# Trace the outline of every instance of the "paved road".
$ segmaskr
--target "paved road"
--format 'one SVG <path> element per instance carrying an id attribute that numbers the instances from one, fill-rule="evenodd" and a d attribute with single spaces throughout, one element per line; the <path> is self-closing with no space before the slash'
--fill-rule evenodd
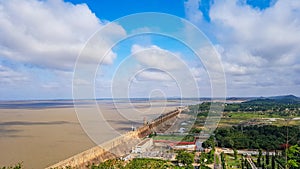
<path id="1" fill-rule="evenodd" d="M 254 155 L 258 155 L 259 153 L 259 151 L 257 150 L 237 150 L 238 154 L 245 154 Z M 232 154 L 234 153 L 232 149 L 227 149 L 229 148 L 224 149 L 218 148 L 219 153 L 220 152 L 222 151 L 226 154 Z M 269 155 L 275 155 L 275 152 L 269 152 Z M 262 154 L 265 155 L 266 155 L 267 152 L 263 151 Z"/>
<path id="2" fill-rule="evenodd" d="M 250 165 L 252 169 L 258 169 L 255 165 L 250 157 L 247 157 L 246 159 Z"/>
<path id="3" fill-rule="evenodd" d="M 221 161 L 220 154 L 216 151 L 215 150 L 214 159 L 214 169 L 222 169 Z M 217 164 L 216 159 L 217 158 L 218 158 L 219 164 Z"/>

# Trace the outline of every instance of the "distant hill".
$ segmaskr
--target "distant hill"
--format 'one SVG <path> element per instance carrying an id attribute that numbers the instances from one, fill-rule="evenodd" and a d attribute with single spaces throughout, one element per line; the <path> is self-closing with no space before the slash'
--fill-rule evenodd
<path id="1" fill-rule="evenodd" d="M 299 101 L 300 99 L 300 98 L 293 95 L 285 95 L 281 96 L 276 96 L 268 97 L 269 99 L 280 100 L 294 100 Z"/>
<path id="2" fill-rule="evenodd" d="M 256 98 L 242 103 L 255 104 L 271 104 L 275 103 L 280 104 L 300 104 L 300 98 L 293 95 L 286 95 L 282 96 L 278 96 L 266 97 L 262 97 Z"/>

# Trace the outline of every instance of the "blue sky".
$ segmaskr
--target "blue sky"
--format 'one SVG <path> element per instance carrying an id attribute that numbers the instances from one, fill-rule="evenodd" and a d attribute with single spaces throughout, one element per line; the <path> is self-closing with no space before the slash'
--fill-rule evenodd
<path id="1" fill-rule="evenodd" d="M 109 0 L 93 1 L 95 0 L 82 1 L 84 0 L 71 0 L 68 2 L 71 2 L 75 4 L 86 3 L 89 7 L 99 18 L 108 20 L 112 21 L 124 16 L 136 13 L 143 12 L 159 12 L 166 13 L 174 15 L 181 17 L 185 17 L 184 5 L 184 1 L 182 0 L 177 0 L 173 1 L 167 0 L 151 0 L 146 1 L 144 0 L 140 1 L 136 0 L 132 1 L 128 0 L 123 1 Z"/>
<path id="2" fill-rule="evenodd" d="M 27 0 L 23 1 L 13 0 L 8 1 L 0 0 L 0 100 L 37 99 L 72 98 L 73 76 L 76 60 L 81 50 L 85 49 L 87 41 L 97 32 L 109 24 L 113 25 L 104 38 L 87 56 L 80 56 L 85 64 L 92 68 L 96 62 L 94 54 L 110 46 L 114 38 L 127 36 L 131 33 L 119 23 L 114 21 L 131 14 L 143 12 L 156 12 L 170 14 L 186 20 L 203 32 L 219 55 L 218 58 L 222 64 L 226 79 L 226 90 L 227 96 L 267 96 L 291 94 L 300 96 L 300 59 L 299 55 L 300 51 L 300 2 L 296 0 L 264 0 L 260 1 L 250 0 L 231 0 L 209 1 L 197 0 L 175 1 L 167 0 L 125 1 L 103 0 L 99 1 L 89 0 L 42 0 Z M 212 80 L 208 73 L 208 69 L 189 47 L 169 37 L 147 34 L 135 37 L 127 38 L 109 50 L 109 54 L 98 68 L 95 78 L 95 97 L 112 97 L 115 83 L 120 79 L 125 78 L 119 85 L 130 86 L 129 92 L 130 97 L 148 97 L 152 96 L 161 97 L 175 97 L 182 96 L 181 89 L 172 77 L 172 72 L 183 79 L 189 77 L 186 84 L 194 81 L 198 88 L 188 92 L 200 93 L 201 97 L 211 97 L 211 90 Z M 159 29 L 146 24 L 150 18 L 144 20 L 145 26 L 140 29 L 148 30 Z M 183 66 L 182 71 L 174 70 L 164 64 Z M 197 40 L 187 28 L 182 36 L 191 37 Z M 91 83 L 80 79 L 77 84 L 86 85 Z M 154 68 L 141 70 L 146 66 Z M 132 71 L 130 75 L 125 73 Z M 203 55 L 211 55 L 207 53 Z"/>

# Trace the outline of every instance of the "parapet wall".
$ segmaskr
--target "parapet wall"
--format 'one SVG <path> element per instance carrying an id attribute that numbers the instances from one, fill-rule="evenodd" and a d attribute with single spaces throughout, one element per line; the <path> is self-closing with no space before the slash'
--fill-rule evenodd
<path id="1" fill-rule="evenodd" d="M 122 156 L 131 151 L 134 146 L 139 143 L 141 138 L 143 138 L 151 133 L 154 127 L 156 127 L 173 117 L 177 116 L 182 110 L 178 109 L 162 115 L 154 120 L 149 124 L 144 125 L 139 128 L 135 131 L 131 131 L 102 144 L 100 146 L 96 146 L 90 149 L 76 155 L 60 162 L 45 169 L 62 169 L 69 167 L 81 169 L 84 168 L 94 163 L 98 163 L 110 159 Z"/>
<path id="2" fill-rule="evenodd" d="M 87 168 L 85 167 L 94 163 L 98 163 L 103 161 L 121 156 L 130 151 L 134 145 L 138 143 L 141 140 L 138 136 L 138 132 L 136 131 L 132 131 L 125 134 L 115 138 L 98 146 L 96 146 L 90 149 L 71 157 L 58 163 L 47 168 L 48 169 L 59 169 L 68 167 L 79 168 Z M 124 145 L 122 146 L 119 145 Z"/>

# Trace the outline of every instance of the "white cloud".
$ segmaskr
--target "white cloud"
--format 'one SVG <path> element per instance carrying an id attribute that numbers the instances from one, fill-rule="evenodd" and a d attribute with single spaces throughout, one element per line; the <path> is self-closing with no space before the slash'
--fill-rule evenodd
<path id="1" fill-rule="evenodd" d="M 284 63 L 290 65 L 295 63 L 293 59 L 297 55 L 296 51 L 300 51 L 299 42 L 300 44 L 300 23 L 298 20 L 300 13 L 300 2 L 293 1 L 291 4 L 281 0 L 276 3 L 275 6 L 268 8 L 262 11 L 255 9 L 245 5 L 241 6 L 232 1 L 217 1 L 212 7 L 210 12 L 211 20 L 216 24 L 216 28 L 219 30 L 223 29 L 228 31 L 217 34 L 218 40 L 227 48 L 229 48 L 235 44 L 239 44 L 238 47 L 242 49 L 253 57 L 259 57 L 268 60 L 269 64 L 276 65 L 281 63 L 280 60 L 284 57 L 288 57 L 288 61 Z"/>
<path id="2" fill-rule="evenodd" d="M 194 10 L 199 10 L 199 5 L 192 0 L 187 2 L 196 4 L 192 10 L 186 10 L 188 19 L 194 23 L 200 28 L 204 27 L 204 31 L 209 26 L 209 35 L 214 35 L 214 42 L 219 52 L 220 52 L 226 75 L 228 86 L 235 89 L 259 86 L 267 87 L 273 86 L 278 88 L 277 90 L 279 93 L 283 85 L 282 90 L 286 90 L 286 86 L 295 87 L 295 94 L 300 94 L 296 89 L 297 82 L 300 81 L 297 66 L 300 62 L 299 56 L 300 50 L 300 23 L 299 19 L 300 13 L 300 1 L 289 1 L 279 0 L 271 6 L 263 10 L 258 9 L 244 3 L 238 3 L 238 1 L 227 0 L 215 1 L 211 5 L 209 13 L 210 21 L 206 21 L 202 18 L 198 20 L 198 16 L 192 16 Z M 191 6 L 186 6 L 187 9 Z"/>
<path id="3" fill-rule="evenodd" d="M 199 9 L 200 1 L 202 0 L 189 0 L 184 3 L 185 7 L 185 11 L 187 16 L 186 17 L 192 21 L 190 22 L 197 23 L 201 22 L 203 18 L 203 14 L 202 13 Z"/>
<path id="4" fill-rule="evenodd" d="M 162 71 L 154 70 L 146 70 L 144 71 L 143 71 L 138 74 L 137 74 L 135 78 L 140 81 L 173 81 L 172 77 L 168 74 Z"/>
<path id="5" fill-rule="evenodd" d="M 90 10 L 87 5 L 83 4 L 76 5 L 58 0 L 41 1 L 33 0 L 20 1 L 16 0 L 11 0 L 7 1 L 0 1 L 0 55 L 9 59 L 25 63 L 29 63 L 40 67 L 51 68 L 63 70 L 71 70 L 81 49 L 84 47 L 85 43 L 92 34 L 103 26 L 106 21 L 99 20 Z M 104 40 L 98 40 L 90 50 L 89 55 L 85 60 L 88 64 L 95 63 L 95 61 L 99 56 L 96 54 L 103 53 L 100 47 L 111 45 L 110 37 L 113 38 L 116 36 L 123 36 L 126 34 L 123 28 L 115 24 L 107 35 Z M 117 54 L 110 51 L 110 54 L 105 58 L 103 63 L 108 64 L 112 63 Z"/>
<path id="6" fill-rule="evenodd" d="M 243 49 L 254 57 L 260 57 L 268 60 L 272 64 L 278 64 L 277 61 L 281 59 L 283 55 L 290 58 L 292 62 L 286 62 L 286 64 L 291 64 L 295 63 L 292 61 L 296 51 L 300 51 L 299 45 L 300 39 L 300 29 L 299 31 L 300 23 L 297 18 L 300 14 L 300 11 L 295 9 L 300 8 L 300 2 L 296 3 L 296 1 L 289 3 L 281 0 L 276 3 L 275 6 L 268 8 L 262 11 L 254 9 L 249 6 L 245 5 L 242 6 L 233 1 L 217 1 L 212 7 L 210 13 L 211 21 L 215 24 L 215 28 L 219 30 L 215 32 L 219 42 L 227 48 L 238 45 L 238 47 Z M 224 30 L 226 31 L 219 31 Z"/>
<path id="7" fill-rule="evenodd" d="M 16 83 L 25 82 L 28 80 L 28 77 L 27 77 L 23 74 L 15 71 L 8 67 L 1 65 L 0 66 L 0 85 L 1 83 L 4 84 L 9 84 L 11 85 Z"/>
<path id="8" fill-rule="evenodd" d="M 171 97 L 175 96 L 190 97 L 197 97 L 198 93 L 197 78 L 193 75 L 197 73 L 196 67 L 192 71 L 188 63 L 183 58 L 181 55 L 171 50 L 161 48 L 155 45 L 145 46 L 141 46 L 136 44 L 132 46 L 131 51 L 131 55 L 124 60 L 118 67 L 114 75 L 112 82 L 112 93 L 113 97 L 119 98 L 128 97 L 147 97 L 151 91 L 156 90 L 162 91 L 166 96 Z"/>
<path id="9" fill-rule="evenodd" d="M 74 79 L 74 82 L 73 80 L 74 85 L 80 86 L 83 85 L 90 85 L 90 82 L 84 79 Z"/>
<path id="10" fill-rule="evenodd" d="M 156 68 L 164 70 L 171 70 L 180 69 L 180 66 L 182 66 L 183 62 L 178 54 L 163 49 L 155 45 L 150 46 L 148 47 L 144 47 L 136 44 L 132 46 L 131 51 L 132 55 L 137 59 L 139 63 L 145 66 Z"/>

